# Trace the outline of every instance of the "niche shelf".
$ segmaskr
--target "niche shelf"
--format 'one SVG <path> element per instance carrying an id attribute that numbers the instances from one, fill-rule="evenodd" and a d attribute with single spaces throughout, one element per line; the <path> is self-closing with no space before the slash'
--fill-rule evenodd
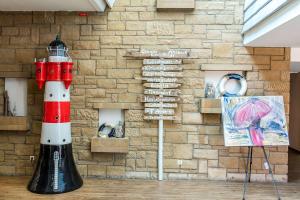
<path id="1" fill-rule="evenodd" d="M 207 98 L 203 98 L 202 100 L 201 98 L 200 105 L 200 112 L 203 114 L 221 114 L 221 100 L 219 99 Z"/>
<path id="2" fill-rule="evenodd" d="M 29 122 L 28 117 L 24 117 L 6 116 L 0 116 L 0 130 L 9 131 L 25 131 L 29 130 Z"/>
<path id="3" fill-rule="evenodd" d="M 91 152 L 96 152 L 101 153 L 99 152 L 106 153 L 128 153 L 129 149 L 129 142 L 128 138 L 107 138 L 93 137 L 91 140 Z"/>

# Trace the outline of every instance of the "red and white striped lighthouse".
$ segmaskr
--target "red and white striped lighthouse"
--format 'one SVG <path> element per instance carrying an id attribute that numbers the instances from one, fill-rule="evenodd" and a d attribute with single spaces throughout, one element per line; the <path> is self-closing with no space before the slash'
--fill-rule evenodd
<path id="1" fill-rule="evenodd" d="M 42 89 L 45 83 L 44 104 L 44 116 L 43 116 L 40 151 L 39 159 L 33 176 L 28 186 L 29 190 L 35 193 L 47 194 L 56 193 L 62 193 L 74 190 L 82 186 L 82 180 L 76 168 L 72 152 L 71 124 L 70 119 L 70 86 L 72 79 L 72 68 L 73 64 L 70 59 L 67 53 L 68 50 L 65 44 L 57 36 L 56 40 L 50 43 L 48 50 L 49 53 L 48 62 L 43 61 L 39 62 L 36 62 L 36 79 L 39 89 Z"/>

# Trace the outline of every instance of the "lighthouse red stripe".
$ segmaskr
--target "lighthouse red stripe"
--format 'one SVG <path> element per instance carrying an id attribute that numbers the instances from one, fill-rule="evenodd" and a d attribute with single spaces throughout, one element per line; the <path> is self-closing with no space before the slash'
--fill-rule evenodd
<path id="1" fill-rule="evenodd" d="M 47 81 L 60 81 L 61 79 L 61 63 L 59 62 L 47 62 Z"/>
<path id="2" fill-rule="evenodd" d="M 44 113 L 43 122 L 50 123 L 63 123 L 70 122 L 70 102 L 44 102 Z"/>

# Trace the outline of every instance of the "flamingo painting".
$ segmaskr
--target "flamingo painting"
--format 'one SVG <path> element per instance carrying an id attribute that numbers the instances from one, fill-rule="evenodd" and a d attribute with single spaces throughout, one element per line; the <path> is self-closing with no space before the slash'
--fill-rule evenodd
<path id="1" fill-rule="evenodd" d="M 258 97 L 222 97 L 222 110 L 224 134 L 226 146 L 257 146 L 280 145 L 289 145 L 284 108 L 283 98 L 279 96 L 260 96 Z"/>

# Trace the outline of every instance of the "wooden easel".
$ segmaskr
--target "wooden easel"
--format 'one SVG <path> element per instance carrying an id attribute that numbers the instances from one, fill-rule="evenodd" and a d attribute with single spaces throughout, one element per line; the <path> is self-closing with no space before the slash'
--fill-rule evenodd
<path id="1" fill-rule="evenodd" d="M 252 163 L 253 153 L 253 146 L 249 146 L 248 149 L 247 166 L 246 164 L 245 175 L 246 173 L 243 188 L 243 200 L 245 200 L 246 192 L 247 192 L 248 182 L 251 182 Z M 265 150 L 264 146 L 261 146 L 262 149 L 264 154 L 264 157 L 267 163 L 269 171 L 269 175 L 270 174 L 272 178 L 272 182 L 277 194 L 278 200 L 282 200 L 281 199 L 276 183 L 268 157 Z"/>

